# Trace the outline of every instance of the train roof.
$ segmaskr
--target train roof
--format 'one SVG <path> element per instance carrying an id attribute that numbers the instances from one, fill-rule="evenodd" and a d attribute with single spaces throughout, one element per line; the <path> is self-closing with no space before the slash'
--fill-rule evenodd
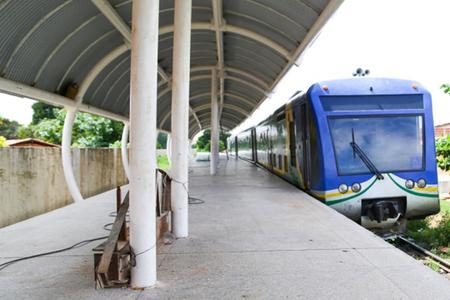
<path id="1" fill-rule="evenodd" d="M 389 94 L 414 94 L 421 93 L 419 94 L 430 93 L 421 84 L 416 81 L 401 79 L 388 78 L 360 77 L 343 79 L 324 81 L 313 84 L 308 90 L 307 94 L 323 94 L 325 86 L 327 88 L 326 93 L 330 95 L 352 95 L 356 94 L 360 95 Z"/>
<path id="2" fill-rule="evenodd" d="M 429 94 L 428 90 L 416 81 L 403 79 L 370 77 L 354 77 L 352 78 L 328 80 L 315 83 L 307 90 L 306 94 L 323 95 L 325 85 L 327 89 L 326 94 L 329 95 L 371 95 L 404 94 Z M 240 134 L 248 131 L 267 122 L 272 116 L 276 115 L 285 109 L 286 106 L 302 97 L 306 93 L 299 91 L 290 97 L 290 101 L 277 108 L 270 116 L 258 123 L 258 124 L 236 134 L 236 136 Z"/>

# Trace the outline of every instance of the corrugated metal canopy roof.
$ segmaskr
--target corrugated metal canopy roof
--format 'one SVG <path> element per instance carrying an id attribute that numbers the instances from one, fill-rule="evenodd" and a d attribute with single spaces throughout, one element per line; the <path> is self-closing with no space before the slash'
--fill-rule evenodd
<path id="1" fill-rule="evenodd" d="M 0 4 L 0 68 L 2 77 L 60 95 L 66 95 L 68 86 L 76 83 L 79 87 L 77 100 L 100 110 L 126 117 L 129 113 L 131 0 L 2 0 Z M 224 129 L 232 129 L 248 117 L 272 90 L 275 85 L 299 57 L 343 0 L 216 0 L 193 0 L 192 24 L 190 105 L 191 109 L 190 124 L 190 137 L 210 125 L 211 81 L 211 70 L 216 67 L 220 75 L 220 87 L 221 105 L 220 122 Z M 172 0 L 160 0 L 159 66 L 160 70 L 158 96 L 158 125 L 160 129 L 170 131 L 171 91 L 170 75 L 172 71 L 174 4 Z"/>

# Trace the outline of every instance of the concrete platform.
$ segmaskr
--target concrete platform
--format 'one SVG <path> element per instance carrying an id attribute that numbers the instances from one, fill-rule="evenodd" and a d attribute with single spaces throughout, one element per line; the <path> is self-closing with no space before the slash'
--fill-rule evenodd
<path id="1" fill-rule="evenodd" d="M 94 244 L 56 255 L 18 263 L 0 272 L 0 299 L 285 299 L 292 298 L 317 299 L 450 299 L 450 281 L 386 243 L 381 239 L 280 179 L 246 162 L 221 160 L 219 176 L 209 177 L 209 162 L 194 162 L 190 176 L 191 195 L 203 199 L 205 203 L 190 206 L 190 237 L 161 248 L 158 257 L 159 266 L 157 287 L 143 291 L 121 290 L 94 291 L 92 254 L 90 250 Z M 113 193 L 102 195 L 78 205 L 72 205 L 0 230 L 0 263 L 16 257 L 64 247 L 85 239 L 104 235 L 103 225 L 112 221 L 108 215 L 114 208 Z"/>

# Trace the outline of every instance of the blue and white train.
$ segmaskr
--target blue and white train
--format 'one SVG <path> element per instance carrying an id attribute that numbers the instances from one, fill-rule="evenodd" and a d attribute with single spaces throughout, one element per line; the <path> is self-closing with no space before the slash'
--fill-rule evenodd
<path id="1" fill-rule="evenodd" d="M 366 227 L 375 229 L 389 227 L 409 219 L 421 218 L 439 212 L 439 204 L 431 94 L 421 85 L 412 81 L 404 80 L 366 77 L 322 82 L 312 85 L 306 93 L 293 96 L 291 101 L 258 125 L 230 138 L 229 147 L 231 154 L 256 163 L 297 186 L 319 200 Z"/>

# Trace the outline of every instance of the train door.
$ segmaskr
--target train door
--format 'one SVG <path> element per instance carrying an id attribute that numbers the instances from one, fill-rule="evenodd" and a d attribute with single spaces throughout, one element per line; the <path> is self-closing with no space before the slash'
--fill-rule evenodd
<path id="1" fill-rule="evenodd" d="M 296 153 L 295 128 L 295 124 L 293 115 L 293 111 L 291 106 L 289 106 L 286 111 L 286 122 L 287 136 L 288 146 L 287 148 L 289 164 L 289 168 L 296 168 L 297 164 Z"/>
<path id="2" fill-rule="evenodd" d="M 304 189 L 310 189 L 310 179 L 309 146 L 309 134 L 308 125 L 309 127 L 308 116 L 307 103 L 301 103 L 298 110 L 297 133 L 298 140 L 296 145 L 298 145 L 297 150 L 298 163 L 301 175 L 301 184 Z"/>
<path id="3" fill-rule="evenodd" d="M 274 150 L 274 128 L 272 120 L 270 120 L 267 125 L 268 143 L 269 164 L 271 170 L 273 170 L 273 168 L 276 164 L 276 162 Z"/>
<path id="4" fill-rule="evenodd" d="M 254 127 L 251 131 L 252 149 L 252 160 L 255 162 L 257 162 L 257 145 L 256 134 L 256 130 Z"/>

